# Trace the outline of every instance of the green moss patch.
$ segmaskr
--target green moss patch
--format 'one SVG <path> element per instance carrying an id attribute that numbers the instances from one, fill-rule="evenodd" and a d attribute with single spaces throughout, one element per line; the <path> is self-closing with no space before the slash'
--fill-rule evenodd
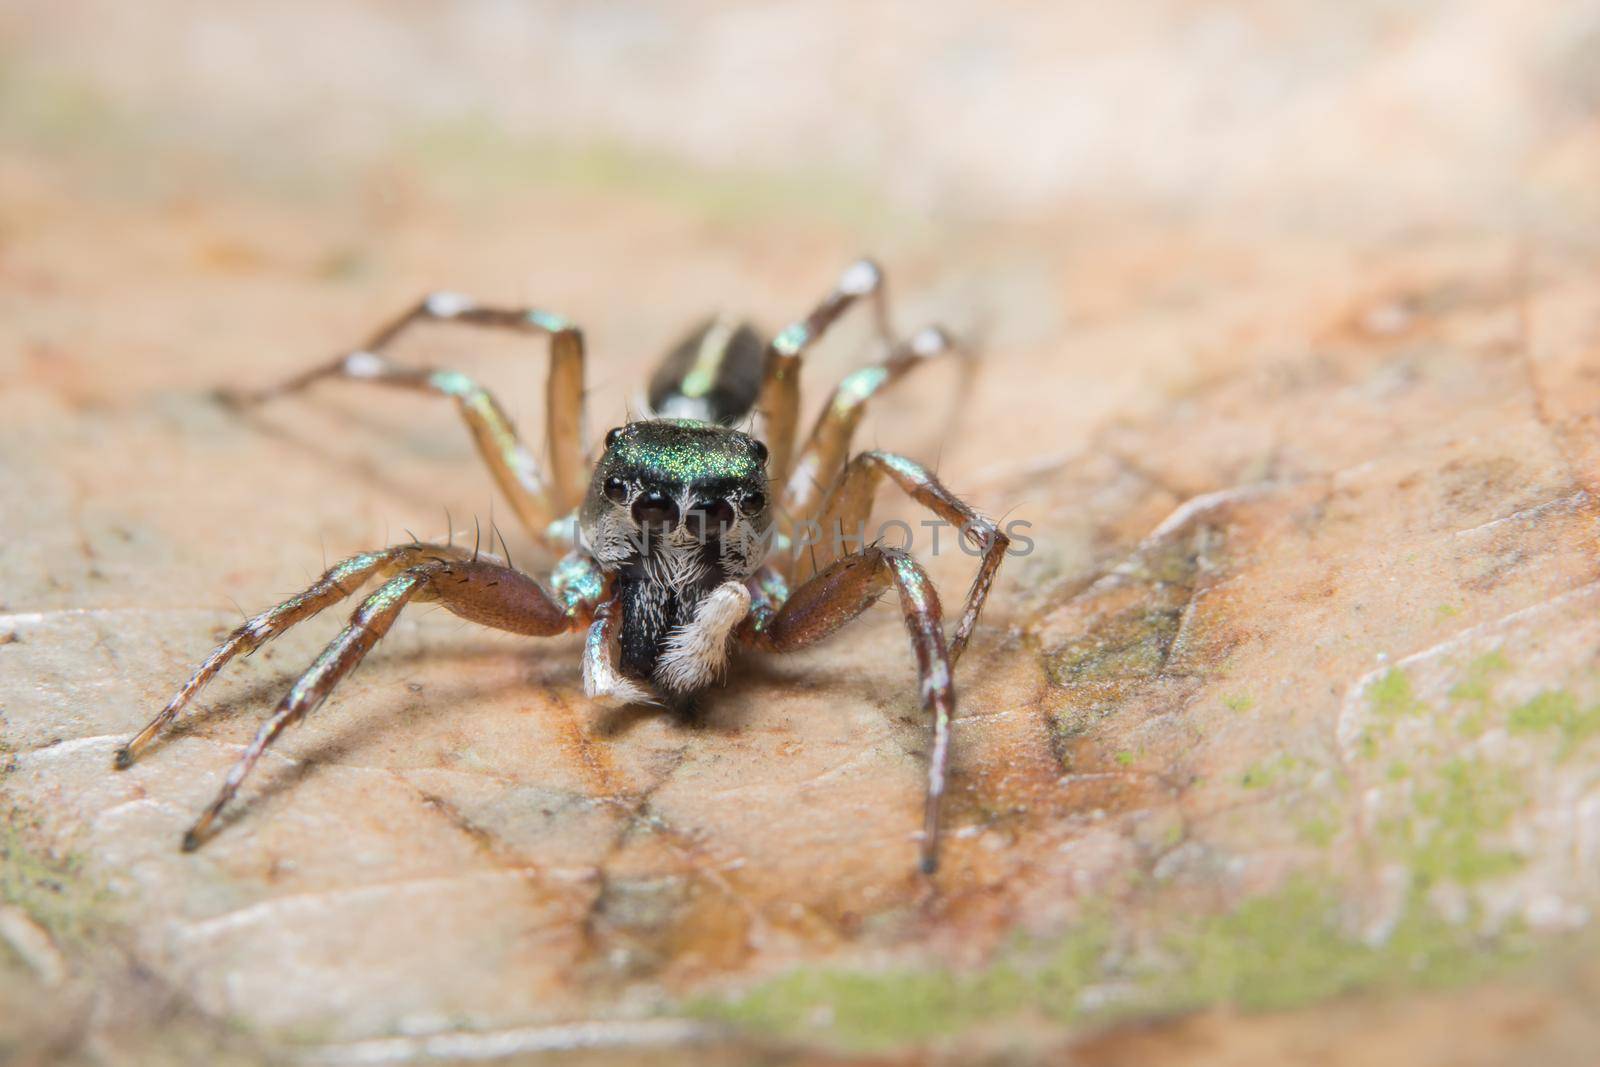
<path id="1" fill-rule="evenodd" d="M 1511 710 L 1508 717 L 1508 728 L 1515 734 L 1552 733 L 1558 736 L 1557 760 L 1565 760 L 1583 743 L 1600 732 L 1600 705 L 1582 706 L 1573 694 L 1564 690 L 1543 692 Z"/>
<path id="2" fill-rule="evenodd" d="M 58 857 L 47 855 L 31 848 L 23 836 L 20 813 L 0 808 L 0 900 L 25 912 L 63 947 L 81 948 L 90 942 L 93 928 L 102 919 L 109 900 L 107 893 L 82 875 L 80 858 L 73 855 Z"/>
<path id="3" fill-rule="evenodd" d="M 878 1049 L 960 1033 L 975 1026 L 1027 1017 L 1060 1022 L 1162 1014 L 1226 1003 L 1249 1011 L 1286 1010 L 1361 990 L 1435 988 L 1480 980 L 1526 959 L 1533 944 L 1516 929 L 1485 936 L 1436 916 L 1417 892 L 1410 895 L 1400 919 L 1382 943 L 1369 944 L 1349 931 L 1338 893 L 1328 884 L 1303 876 L 1268 894 L 1246 900 L 1232 912 L 1195 919 L 1155 920 L 1155 936 L 1116 941 L 1104 921 L 1088 922 L 1031 965 L 1010 959 L 973 974 L 909 967 L 880 971 L 830 969 L 793 971 L 726 1000 L 705 999 L 690 1006 L 692 1012 L 764 1033 L 827 1039 L 849 1048 Z M 1101 996 L 1084 997 L 1098 986 Z"/>
<path id="4" fill-rule="evenodd" d="M 1393 668 L 1370 687 L 1368 696 L 1373 712 L 1381 721 L 1391 724 L 1403 718 L 1423 714 L 1426 710 L 1426 705 L 1415 696 L 1410 678 L 1403 669 Z"/>
<path id="5" fill-rule="evenodd" d="M 1390 669 L 1368 688 L 1367 783 L 1380 787 L 1382 799 L 1367 861 L 1403 864 L 1411 876 L 1398 911 L 1378 938 L 1361 934 L 1371 916 L 1352 908 L 1353 895 L 1334 865 L 1313 869 L 1221 913 L 1197 914 L 1182 890 L 1150 883 L 1056 945 L 1007 952 L 991 967 L 970 974 L 914 965 L 887 970 L 805 969 L 780 976 L 730 999 L 698 1002 L 696 1012 L 760 1031 L 828 1040 L 845 1047 L 880 1048 L 924 1041 L 1017 1019 L 1063 1022 L 1154 1015 L 1223 1004 L 1254 1012 L 1295 1008 L 1360 991 L 1429 988 L 1478 981 L 1519 963 L 1542 945 L 1514 925 L 1487 929 L 1475 897 L 1468 895 L 1466 918 L 1444 916 L 1434 905 L 1433 889 L 1445 884 L 1471 888 L 1516 872 L 1527 860 L 1508 843 L 1511 821 L 1530 803 L 1525 766 L 1502 765 L 1462 740 L 1454 727 L 1465 714 L 1531 737 L 1554 737 L 1564 755 L 1600 731 L 1600 712 L 1557 690 L 1510 709 L 1495 696 L 1508 662 L 1497 652 L 1469 663 L 1446 704 L 1425 700 L 1404 668 Z M 1236 781 L 1245 790 L 1285 789 L 1275 809 L 1306 844 L 1322 850 L 1336 842 L 1356 799 L 1340 773 L 1323 787 L 1317 763 L 1282 751 L 1246 767 Z M 1071 669 L 1101 681 L 1130 665 L 1151 662 L 1148 641 L 1162 630 L 1160 621 L 1125 613 L 1076 646 Z M 1122 765 L 1135 755 L 1123 749 L 1110 757 Z M 1400 724 L 1406 724 L 1404 748 L 1393 742 Z"/>
<path id="6" fill-rule="evenodd" d="M 766 170 L 721 170 L 693 167 L 669 156 L 615 143 L 522 137 L 508 132 L 488 116 L 468 116 L 420 127 L 400 141 L 409 160 L 443 183 L 466 179 L 474 189 L 487 188 L 518 192 L 531 188 L 560 188 L 637 195 L 665 202 L 715 222 L 738 222 L 796 213 L 863 226 L 880 224 L 892 214 L 871 190 L 841 172 L 797 166 Z"/>
<path id="7" fill-rule="evenodd" d="M 1274 893 L 1248 900 L 1231 913 L 1202 920 L 1166 939 L 1176 964 L 1158 1005 L 1167 1009 L 1229 1004 L 1248 1010 L 1275 1010 L 1302 1006 L 1354 991 L 1382 987 L 1431 987 L 1479 979 L 1524 954 L 1524 947 L 1510 935 L 1488 940 L 1437 917 L 1417 898 L 1411 899 L 1400 922 L 1384 941 L 1373 946 L 1351 935 L 1342 921 L 1339 899 L 1329 886 L 1300 878 Z"/>
<path id="8" fill-rule="evenodd" d="M 1286 784 L 1293 784 L 1303 779 L 1310 766 L 1306 761 L 1290 754 L 1280 754 L 1251 765 L 1241 774 L 1239 783 L 1242 788 L 1249 790 L 1258 790 Z"/>
<path id="9" fill-rule="evenodd" d="M 1094 918 L 1045 953 L 1025 953 L 968 975 L 941 969 L 901 968 L 875 972 L 827 969 L 798 970 L 764 983 L 731 1000 L 705 999 L 689 1006 L 692 1012 L 755 1030 L 788 1035 L 827 1035 L 844 1046 L 879 1048 L 956 1033 L 982 1022 L 1033 1013 L 1064 1021 L 1075 1015 L 1081 992 L 1100 976 L 1108 944 L 1106 923 Z"/>
<path id="10" fill-rule="evenodd" d="M 1088 683 L 1151 678 L 1160 672 L 1175 638 L 1181 621 L 1181 606 L 1140 606 L 1103 619 L 1090 633 L 1047 651 L 1045 658 L 1046 669 L 1052 681 L 1063 687 L 1075 687 Z"/>

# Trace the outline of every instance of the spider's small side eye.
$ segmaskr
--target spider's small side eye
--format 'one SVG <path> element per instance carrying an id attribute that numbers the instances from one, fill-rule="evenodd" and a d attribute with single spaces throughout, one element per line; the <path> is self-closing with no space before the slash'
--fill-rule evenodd
<path id="1" fill-rule="evenodd" d="M 769 450 L 765 443 L 759 440 L 754 440 L 755 453 L 760 463 L 765 464 L 769 456 Z"/>
<path id="2" fill-rule="evenodd" d="M 616 427 L 607 432 L 604 442 L 606 448 L 608 449 L 612 447 L 620 436 L 624 431 L 625 427 Z"/>
<path id="3" fill-rule="evenodd" d="M 766 495 L 759 491 L 752 491 L 743 495 L 740 501 L 741 511 L 748 515 L 756 515 L 766 507 Z"/>
<path id="4" fill-rule="evenodd" d="M 604 492 L 607 498 L 615 503 L 622 503 L 626 501 L 628 493 L 627 483 L 619 477 L 612 477 L 607 479 L 604 485 Z"/>

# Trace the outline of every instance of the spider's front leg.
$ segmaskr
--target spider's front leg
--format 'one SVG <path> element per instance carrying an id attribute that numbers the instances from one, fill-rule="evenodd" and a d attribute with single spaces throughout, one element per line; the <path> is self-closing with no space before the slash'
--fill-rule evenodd
<path id="1" fill-rule="evenodd" d="M 254 404 L 300 391 L 319 381 L 331 378 L 368 382 L 454 398 L 487 466 L 532 536 L 547 541 L 550 524 L 565 515 L 581 498 L 587 477 L 583 435 L 584 347 L 581 331 L 560 316 L 539 309 L 485 307 L 460 294 L 441 292 L 432 294 L 374 333 L 362 347 L 308 370 L 280 384 L 253 391 L 224 390 L 222 396 L 237 405 Z M 550 470 L 548 486 L 532 451 L 523 443 L 505 410 L 486 389 L 460 372 L 402 365 L 389 358 L 384 351 L 409 328 L 419 322 L 449 322 L 543 336 L 549 338 L 550 360 L 546 386 L 547 442 Z"/>
<path id="2" fill-rule="evenodd" d="M 248 655 L 292 627 L 353 594 L 369 581 L 386 577 L 435 558 L 465 555 L 464 550 L 433 544 L 413 543 L 360 554 L 335 564 L 303 592 L 251 618 L 233 631 L 205 660 L 168 703 L 133 739 L 115 753 L 115 768 L 124 769 L 131 765 L 167 726 L 177 718 L 208 683 L 237 655 Z"/>
<path id="3" fill-rule="evenodd" d="M 365 554 L 336 565 L 304 593 L 248 621 L 220 645 L 162 712 L 117 754 L 115 765 L 124 769 L 228 661 L 241 652 L 248 653 L 303 620 L 347 596 L 369 578 L 388 577 L 359 607 L 343 630 L 293 686 L 229 772 L 218 795 L 185 836 L 184 849 L 193 850 L 208 837 L 217 818 L 266 749 L 289 726 L 314 710 L 390 629 L 404 607 L 412 601 L 436 601 L 463 619 L 525 636 L 553 636 L 583 625 L 588 616 L 584 605 L 560 594 L 553 596 L 534 579 L 498 561 L 449 546 L 413 544 Z"/>
<path id="4" fill-rule="evenodd" d="M 903 551 L 870 545 L 857 554 L 846 555 L 793 591 L 776 611 L 763 604 L 752 613 L 750 623 L 739 633 L 744 642 L 756 648 L 779 653 L 799 650 L 826 638 L 860 615 L 892 585 L 898 592 L 904 621 L 917 662 L 922 707 L 930 716 L 933 738 L 929 759 L 923 838 L 921 844 L 921 869 L 930 875 L 937 867 L 940 804 L 944 792 L 955 698 L 951 674 L 951 658 L 945 642 L 938 594 L 922 567 Z"/>

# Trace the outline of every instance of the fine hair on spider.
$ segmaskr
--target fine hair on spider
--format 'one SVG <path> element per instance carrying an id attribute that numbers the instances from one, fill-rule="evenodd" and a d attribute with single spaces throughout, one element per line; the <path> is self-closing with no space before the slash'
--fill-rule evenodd
<path id="1" fill-rule="evenodd" d="M 216 797 L 182 838 L 185 851 L 200 847 L 260 757 L 285 729 L 315 710 L 390 629 L 408 603 L 433 601 L 465 620 L 528 637 L 585 632 L 581 669 L 586 696 L 603 704 L 660 703 L 680 708 L 722 675 L 732 646 L 782 654 L 808 647 L 833 634 L 892 589 L 897 595 L 919 677 L 918 697 L 931 731 L 920 856 L 921 870 L 935 871 L 955 701 L 952 673 L 976 626 L 1010 540 L 915 460 L 882 451 L 851 454 L 851 440 L 869 401 L 929 359 L 965 354 L 944 329 L 929 325 L 902 338 L 892 329 L 882 269 L 866 258 L 851 264 L 810 312 L 768 341 L 748 323 L 717 317 L 700 324 L 671 349 L 648 383 L 646 416 L 610 430 L 592 467 L 583 434 L 585 347 L 578 327 L 544 309 L 483 306 L 459 293 L 435 292 L 375 332 L 362 346 L 272 387 L 221 393 L 233 405 L 253 405 L 298 392 L 326 379 L 344 379 L 453 399 L 493 479 L 530 535 L 560 559 L 543 583 L 513 566 L 503 534 L 490 514 L 489 549 L 498 537 L 504 559 L 482 552 L 483 529 L 475 519 L 471 550 L 448 543 L 409 542 L 355 555 L 334 565 L 301 593 L 248 619 L 216 647 L 156 717 L 115 754 L 115 767 L 128 768 L 226 664 L 371 584 L 377 585 L 313 664 L 299 677 L 232 766 Z M 497 399 L 463 373 L 396 362 L 387 351 L 410 326 L 422 322 L 449 322 L 535 335 L 548 341 L 545 463 L 522 441 Z M 939 595 L 921 565 L 906 550 L 874 541 L 845 552 L 845 538 L 797 538 L 801 526 L 839 533 L 866 528 L 876 489 L 886 480 L 961 532 L 979 561 L 954 631 L 946 637 Z M 799 434 L 800 375 L 805 354 L 847 310 L 861 302 L 869 309 L 883 355 L 840 381 L 808 434 Z"/>

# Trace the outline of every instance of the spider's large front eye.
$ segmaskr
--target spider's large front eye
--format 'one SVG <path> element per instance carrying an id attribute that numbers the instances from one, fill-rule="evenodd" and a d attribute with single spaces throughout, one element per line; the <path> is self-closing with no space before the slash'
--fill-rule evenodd
<path id="1" fill-rule="evenodd" d="M 607 479 L 603 488 L 605 496 L 614 503 L 620 504 L 625 502 L 628 494 L 628 487 L 626 482 L 619 477 L 614 476 Z"/>
<path id="2" fill-rule="evenodd" d="M 678 507 L 674 500 L 661 492 L 651 491 L 640 495 L 635 501 L 632 507 L 632 516 L 642 526 L 670 526 L 678 520 Z"/>
<path id="3" fill-rule="evenodd" d="M 760 513 L 766 506 L 766 495 L 759 491 L 752 491 L 747 493 L 740 500 L 740 510 L 747 515 L 754 515 Z"/>
<path id="4" fill-rule="evenodd" d="M 705 537 L 709 531 L 722 531 L 732 526 L 736 518 L 734 508 L 729 501 L 721 499 L 700 502 L 688 515 L 691 532 L 698 537 Z"/>

